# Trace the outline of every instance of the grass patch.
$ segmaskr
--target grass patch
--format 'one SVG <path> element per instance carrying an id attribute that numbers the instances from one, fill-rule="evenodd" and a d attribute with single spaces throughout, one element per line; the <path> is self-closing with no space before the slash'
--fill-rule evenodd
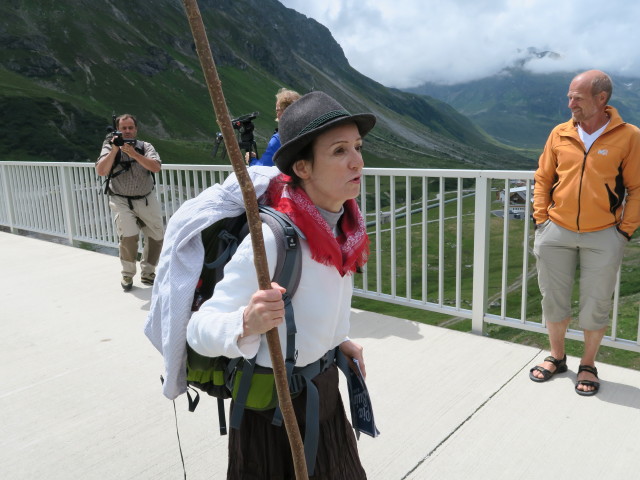
<path id="1" fill-rule="evenodd" d="M 381 176 L 367 179 L 366 211 L 384 219 L 377 228 L 372 222 L 373 216 L 368 216 L 371 253 L 367 267 L 367 275 L 355 279 L 355 287 L 394 296 L 453 307 L 458 302 L 460 308 L 471 309 L 473 290 L 474 234 L 474 196 L 465 197 L 464 192 L 473 190 L 473 185 L 460 184 L 454 179 L 422 179 L 407 180 L 403 177 Z M 490 217 L 489 260 L 489 270 L 487 278 L 488 313 L 505 318 L 524 318 L 532 322 L 541 322 L 541 299 L 532 251 L 534 232 L 530 228 L 526 239 L 526 220 L 511 218 L 507 224 L 499 214 Z M 627 247 L 622 266 L 617 318 L 617 338 L 637 341 L 640 297 L 640 278 L 637 273 L 640 262 L 640 244 L 634 239 Z M 471 332 L 471 320 L 364 298 L 354 298 L 354 307 L 464 332 Z M 487 325 L 484 331 L 489 337 L 549 350 L 548 335 L 503 326 Z M 597 361 L 640 370 L 640 354 L 622 349 L 602 346 Z M 583 349 L 582 341 L 567 340 L 568 355 L 580 357 Z M 578 318 L 579 268 L 573 292 L 573 318 Z M 493 189 L 498 191 L 509 186 L 503 180 L 494 182 Z M 503 204 L 495 200 L 491 206 L 492 210 L 503 210 Z M 416 212 L 406 215 L 406 205 Z M 575 320 L 569 328 L 580 330 Z M 523 294 L 522 282 L 527 286 Z M 523 255 L 523 244 L 528 252 Z M 375 191 L 381 192 L 376 198 Z"/>

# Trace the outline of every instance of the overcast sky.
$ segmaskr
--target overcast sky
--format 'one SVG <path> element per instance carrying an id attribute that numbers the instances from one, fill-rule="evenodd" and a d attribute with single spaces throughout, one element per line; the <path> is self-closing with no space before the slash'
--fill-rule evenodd
<path id="1" fill-rule="evenodd" d="M 280 0 L 282 4 L 316 20 L 327 27 L 343 49 L 352 67 L 386 86 L 402 88 L 418 85 L 427 81 L 439 83 L 457 83 L 492 75 L 522 57 L 530 46 L 541 51 L 554 51 L 562 56 L 555 60 L 546 58 L 528 63 L 529 69 L 537 72 L 562 71 L 597 68 L 609 73 L 640 77 L 640 2 L 636 0 L 333 0 Z"/>

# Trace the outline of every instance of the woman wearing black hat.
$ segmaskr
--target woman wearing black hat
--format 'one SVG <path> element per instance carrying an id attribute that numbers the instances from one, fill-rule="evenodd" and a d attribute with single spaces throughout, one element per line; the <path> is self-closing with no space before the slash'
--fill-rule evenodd
<path id="1" fill-rule="evenodd" d="M 353 273 L 366 263 L 369 247 L 364 221 L 355 200 L 359 194 L 363 168 L 362 139 L 375 125 L 375 117 L 370 114 L 350 115 L 336 100 L 321 92 L 312 92 L 302 97 L 288 108 L 280 119 L 281 147 L 274 156 L 275 163 L 283 174 L 273 179 L 265 195 L 265 203 L 288 215 L 302 232 L 302 271 L 299 285 L 292 300 L 296 326 L 297 367 L 309 365 L 337 347 L 348 358 L 357 360 L 363 372 L 365 367 L 361 347 L 348 338 Z M 224 277 L 217 285 L 213 296 L 191 318 L 188 329 L 188 343 L 201 355 L 251 358 L 256 355 L 256 364 L 265 367 L 272 367 L 264 333 L 277 326 L 282 340 L 286 343 L 282 290 L 276 283 L 271 290 L 258 290 L 249 235 L 226 267 Z M 338 371 L 334 363 L 313 379 L 319 393 L 319 437 L 315 463 L 309 467 L 310 478 L 338 480 L 365 479 L 366 475 L 359 460 L 354 433 L 347 419 L 338 387 Z M 272 426 L 273 410 L 264 413 L 245 409 L 240 429 L 230 431 L 228 479 L 293 479 L 295 476 L 285 427 Z M 267 227 L 263 227 L 264 243 L 270 269 L 274 269 L 277 252 L 273 232 Z M 293 400 L 299 425 L 305 427 L 305 392 Z"/>

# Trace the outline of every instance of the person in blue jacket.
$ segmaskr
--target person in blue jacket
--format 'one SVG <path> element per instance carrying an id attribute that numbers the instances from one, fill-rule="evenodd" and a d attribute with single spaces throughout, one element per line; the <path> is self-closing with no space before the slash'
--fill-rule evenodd
<path id="1" fill-rule="evenodd" d="M 262 156 L 257 158 L 255 152 L 247 152 L 245 155 L 245 162 L 250 166 L 273 166 L 274 164 L 272 159 L 274 154 L 281 146 L 280 137 L 277 128 L 272 136 Z M 288 106 L 300 98 L 300 94 L 292 90 L 281 88 L 276 95 L 276 104 L 275 108 L 276 114 L 276 122 L 278 122 L 282 114 Z"/>

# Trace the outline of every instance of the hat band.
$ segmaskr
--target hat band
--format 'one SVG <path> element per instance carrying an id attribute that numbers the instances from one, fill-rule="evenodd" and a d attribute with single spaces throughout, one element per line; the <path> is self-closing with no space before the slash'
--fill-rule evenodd
<path id="1" fill-rule="evenodd" d="M 334 110 L 329 112 L 328 112 L 312 121 L 299 132 L 297 136 L 298 137 L 304 134 L 321 126 L 331 120 L 342 117 L 351 115 L 345 110 Z"/>

